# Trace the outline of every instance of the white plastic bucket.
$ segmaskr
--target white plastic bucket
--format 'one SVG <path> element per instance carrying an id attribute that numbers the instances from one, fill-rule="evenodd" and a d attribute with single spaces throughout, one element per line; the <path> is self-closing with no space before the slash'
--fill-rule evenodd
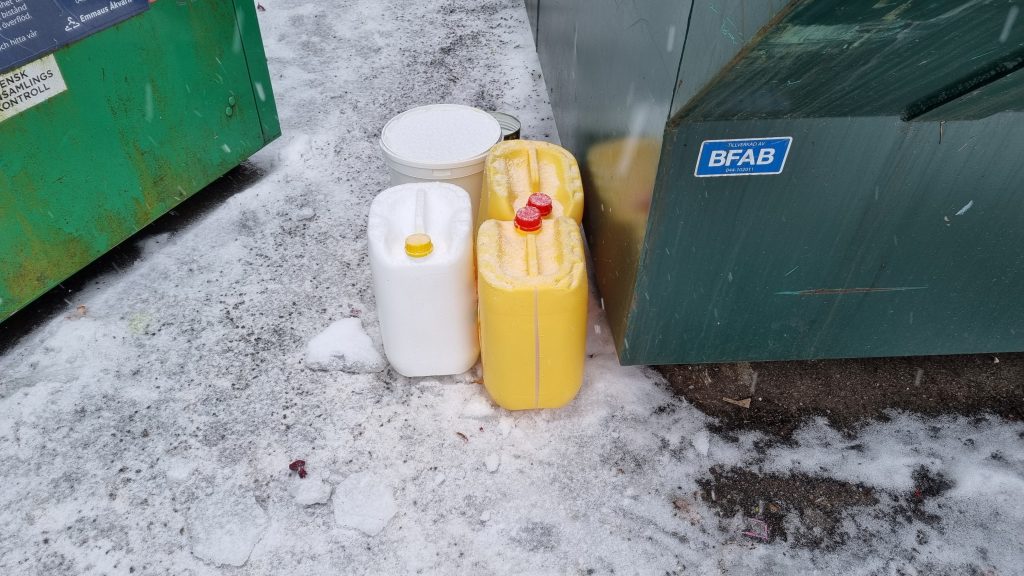
<path id="1" fill-rule="evenodd" d="M 468 106 L 452 104 L 435 104 L 410 109 L 392 118 L 382 129 L 380 144 L 390 173 L 392 186 L 409 183 L 432 181 L 442 181 L 462 187 L 469 195 L 474 215 L 478 209 L 484 161 L 491 147 L 502 139 L 502 128 L 496 119 L 487 112 Z"/>
<path id="2" fill-rule="evenodd" d="M 396 371 L 407 377 L 433 376 L 464 373 L 474 365 L 479 354 L 476 316 L 477 312 L 473 249 L 473 215 L 468 193 L 460 187 L 442 182 L 423 182 L 395 186 L 382 191 L 371 204 L 367 229 L 370 261 L 377 312 L 385 354 Z"/>

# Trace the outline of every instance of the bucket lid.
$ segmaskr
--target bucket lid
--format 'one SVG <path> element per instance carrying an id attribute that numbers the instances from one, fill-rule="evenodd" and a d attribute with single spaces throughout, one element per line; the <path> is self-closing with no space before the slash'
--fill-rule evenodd
<path id="1" fill-rule="evenodd" d="M 462 167 L 480 162 L 494 144 L 501 140 L 502 130 L 497 120 L 487 112 L 468 106 L 452 104 L 437 104 L 413 108 L 394 117 L 384 127 L 381 134 L 381 146 L 388 160 L 403 165 L 420 168 L 442 169 Z"/>

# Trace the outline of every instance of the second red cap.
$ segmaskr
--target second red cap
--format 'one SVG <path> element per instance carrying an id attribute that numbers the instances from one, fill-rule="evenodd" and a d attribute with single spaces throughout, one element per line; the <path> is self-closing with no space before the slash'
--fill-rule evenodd
<path id="1" fill-rule="evenodd" d="M 550 214 L 552 210 L 552 200 L 549 195 L 541 193 L 535 193 L 530 195 L 528 199 L 527 205 L 538 209 L 542 217 Z"/>
<path id="2" fill-rule="evenodd" d="M 514 223 L 517 228 L 525 232 L 532 232 L 541 229 L 542 217 L 541 212 L 534 206 L 527 205 L 519 209 L 516 213 Z"/>

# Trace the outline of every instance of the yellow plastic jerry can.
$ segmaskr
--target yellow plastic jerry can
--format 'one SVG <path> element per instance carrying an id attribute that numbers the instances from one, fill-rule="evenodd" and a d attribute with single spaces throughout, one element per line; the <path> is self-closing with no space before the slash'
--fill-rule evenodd
<path id="1" fill-rule="evenodd" d="M 563 216 L 543 220 L 539 210 L 528 205 L 517 211 L 514 221 L 487 220 L 477 229 L 477 254 L 480 338 L 484 385 L 494 402 L 511 410 L 560 407 L 572 400 L 582 385 L 586 335 L 588 283 L 582 238 L 576 221 Z"/>
<path id="2" fill-rule="evenodd" d="M 582 219 L 584 196 L 578 165 L 572 154 L 560 146 L 540 141 L 512 140 L 499 143 L 492 147 L 485 162 L 478 223 L 490 219 L 512 221 L 518 209 L 527 205 L 531 195 L 544 194 L 551 198 L 551 217 L 565 216 L 579 223 Z"/>

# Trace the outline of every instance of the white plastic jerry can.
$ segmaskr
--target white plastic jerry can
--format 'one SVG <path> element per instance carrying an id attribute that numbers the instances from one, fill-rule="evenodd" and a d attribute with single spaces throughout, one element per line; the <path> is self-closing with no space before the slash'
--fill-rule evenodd
<path id="1" fill-rule="evenodd" d="M 459 186 L 438 182 L 422 182 L 395 186 L 382 191 L 371 203 L 368 226 L 369 254 L 378 316 L 385 354 L 396 371 L 407 377 L 433 376 L 464 373 L 474 365 L 479 355 L 476 315 L 477 311 L 473 251 L 473 217 L 469 194 Z"/>

